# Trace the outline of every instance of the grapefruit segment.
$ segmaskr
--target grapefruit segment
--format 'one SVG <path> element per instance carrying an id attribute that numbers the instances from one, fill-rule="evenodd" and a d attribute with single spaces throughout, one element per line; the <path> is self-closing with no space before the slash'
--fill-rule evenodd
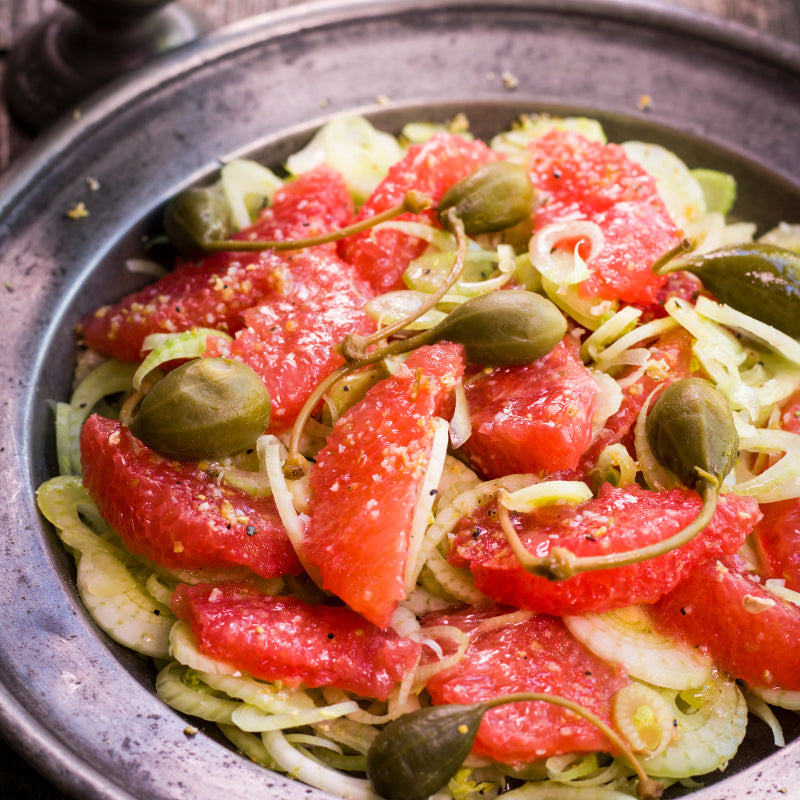
<path id="1" fill-rule="evenodd" d="M 200 327 L 213 328 L 232 334 L 242 326 L 241 312 L 257 303 L 265 294 L 280 286 L 285 274 L 284 266 L 292 256 L 266 251 L 258 253 L 216 253 L 194 262 L 183 262 L 171 273 L 116 303 L 101 307 L 79 321 L 77 329 L 87 345 L 105 355 L 127 361 L 139 361 L 143 341 L 150 333 L 168 333 Z M 326 166 L 321 166 L 276 191 L 273 204 L 252 227 L 237 233 L 233 238 L 279 239 L 284 240 L 324 233 L 341 227 L 352 214 L 352 203 L 345 182 L 339 173 Z"/>
<path id="2" fill-rule="evenodd" d="M 218 584 L 179 585 L 173 595 L 172 605 L 176 615 L 190 625 L 201 652 L 232 665 L 256 678 L 270 682 L 279 681 L 295 689 L 302 684 L 308 687 L 331 686 L 363 696 L 384 700 L 406 673 L 416 665 L 420 648 L 419 643 L 390 631 L 382 631 L 348 608 L 309 604 L 294 597 L 266 595 L 245 582 L 229 582 Z"/>
<path id="3" fill-rule="evenodd" d="M 699 566 L 671 592 L 653 606 L 653 619 L 662 630 L 704 651 L 725 671 L 755 687 L 793 691 L 800 691 L 800 660 L 797 649 L 800 638 L 800 608 L 767 592 L 748 571 L 746 563 L 741 557 L 735 555 L 725 558 L 713 559 Z"/>
<path id="4" fill-rule="evenodd" d="M 673 588 L 698 565 L 715 556 L 736 552 L 761 516 L 756 500 L 723 494 L 711 524 L 690 542 L 664 555 L 628 566 L 582 573 L 562 581 L 549 581 L 526 571 L 513 554 L 500 527 L 493 502 L 483 506 L 461 521 L 448 556 L 453 566 L 470 568 L 478 589 L 496 602 L 556 615 L 603 611 L 639 603 L 653 603 Z M 554 546 L 563 547 L 580 557 L 633 550 L 665 539 L 682 529 L 697 516 L 701 502 L 697 493 L 683 488 L 655 493 L 634 485 L 618 489 L 607 483 L 601 486 L 598 496 L 576 506 L 566 505 L 543 506 L 531 513 L 511 516 L 517 531 L 527 550 L 539 556 L 546 556 Z"/>
<path id="5" fill-rule="evenodd" d="M 530 364 L 498 368 L 483 373 L 467 382 L 465 388 L 472 424 L 472 434 L 459 451 L 467 456 L 472 466 L 488 479 L 514 473 L 548 474 L 577 467 L 581 456 L 591 443 L 595 398 L 601 389 L 580 359 L 577 342 L 568 334 L 550 353 Z"/>
<path id="6" fill-rule="evenodd" d="M 627 677 L 602 661 L 576 641 L 558 618 L 546 615 L 505 614 L 513 609 L 491 607 L 487 608 L 468 608 L 461 612 L 428 615 L 423 626 L 452 625 L 470 634 L 469 646 L 463 658 L 454 666 L 434 676 L 426 685 L 434 703 L 473 703 L 510 693 L 529 691 L 563 696 L 580 704 L 611 725 L 611 702 L 615 692 L 631 682 Z M 483 719 L 473 749 L 474 753 L 511 765 L 528 764 L 543 758 L 564 753 L 598 751 L 615 752 L 615 748 L 592 724 L 569 711 L 545 702 L 519 702 L 490 710 Z"/>
<path id="7" fill-rule="evenodd" d="M 657 259 L 679 243 L 681 236 L 657 191 L 655 181 L 637 164 L 629 159 L 621 146 L 590 141 L 571 131 L 554 130 L 531 143 L 530 175 L 539 197 L 533 223 L 536 231 L 549 223 L 582 219 L 596 222 L 605 236 L 605 247 L 588 265 L 593 274 L 579 286 L 585 295 L 646 305 L 653 302 L 666 279 L 653 273 L 650 268 Z"/>
<path id="8" fill-rule="evenodd" d="M 419 348 L 406 361 L 401 371 L 369 389 L 364 399 L 349 409 L 337 422 L 310 473 L 310 514 L 303 542 L 303 556 L 320 570 L 324 587 L 379 627 L 386 628 L 398 604 L 406 595 L 404 577 L 412 523 L 420 486 L 425 478 L 436 428 L 435 419 L 463 369 L 462 347 L 446 343 Z"/>
<path id="9" fill-rule="evenodd" d="M 174 462 L 160 456 L 140 442 L 120 423 L 94 414 L 84 424 L 81 436 L 83 481 L 103 517 L 121 536 L 130 551 L 169 569 L 228 569 L 242 566 L 263 577 L 270 578 L 299 573 L 302 569 L 283 527 L 272 497 L 257 498 L 219 483 L 191 462 Z"/>

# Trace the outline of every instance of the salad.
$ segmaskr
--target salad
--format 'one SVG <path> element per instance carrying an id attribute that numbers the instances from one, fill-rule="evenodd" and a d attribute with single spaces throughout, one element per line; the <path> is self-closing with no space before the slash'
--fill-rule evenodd
<path id="1" fill-rule="evenodd" d="M 144 258 L 133 266 L 156 276 L 149 286 L 87 316 L 77 325 L 81 347 L 71 401 L 55 404 L 59 474 L 38 488 L 38 505 L 75 558 L 80 597 L 97 625 L 116 641 L 154 660 L 158 696 L 188 717 L 215 723 L 238 750 L 262 765 L 344 798 L 652 798 L 675 783 L 693 787 L 736 755 L 751 713 L 770 725 L 776 746 L 784 740 L 774 708 L 800 709 L 800 227 L 784 222 L 760 235 L 749 222 L 729 219 L 737 189 L 732 175 L 689 166 L 659 144 L 610 144 L 596 119 L 526 116 L 487 143 L 473 138 L 466 120 L 408 124 L 396 138 L 359 117 L 335 118 L 286 162 L 284 176 L 248 159 L 227 162 L 214 184 L 180 192 L 165 210 L 164 229 L 176 258 L 169 270 Z"/>

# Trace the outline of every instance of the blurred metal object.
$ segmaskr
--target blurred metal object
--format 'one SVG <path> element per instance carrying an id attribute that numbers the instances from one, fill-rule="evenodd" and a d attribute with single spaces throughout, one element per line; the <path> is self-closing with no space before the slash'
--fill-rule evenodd
<path id="1" fill-rule="evenodd" d="M 60 0 L 67 8 L 61 9 L 24 33 L 12 50 L 8 64 L 5 91 L 10 112 L 19 124 L 32 131 L 38 131 L 72 108 L 95 89 L 166 51 L 190 42 L 209 30 L 211 26 L 204 17 L 168 0 Z"/>

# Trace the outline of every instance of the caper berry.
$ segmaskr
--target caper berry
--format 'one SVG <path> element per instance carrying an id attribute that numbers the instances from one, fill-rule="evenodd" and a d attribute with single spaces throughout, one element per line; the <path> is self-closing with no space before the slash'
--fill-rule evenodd
<path id="1" fill-rule="evenodd" d="M 794 338 L 800 338 L 800 254 L 771 244 L 761 243 L 745 243 L 690 257 L 680 259 L 662 272 L 681 269 L 695 274 L 718 301 L 769 325 Z"/>
<path id="2" fill-rule="evenodd" d="M 166 374 L 144 398 L 130 424 L 130 431 L 149 447 L 167 458 L 183 461 L 224 458 L 251 447 L 268 426 L 270 411 L 270 397 L 260 377 L 246 364 L 222 358 L 197 358 Z"/>
<path id="3" fill-rule="evenodd" d="M 711 382 L 700 378 L 686 378 L 675 382 L 666 387 L 656 399 L 646 419 L 645 432 L 648 444 L 658 462 L 669 470 L 686 485 L 696 489 L 699 484 L 713 483 L 718 488 L 735 463 L 738 450 L 738 436 L 729 404 Z"/>
<path id="4" fill-rule="evenodd" d="M 546 702 L 566 709 L 597 727 L 628 760 L 639 779 L 637 793 L 641 800 L 654 800 L 662 795 L 663 785 L 649 777 L 625 740 L 601 718 L 577 702 L 568 698 L 543 692 L 521 692 L 496 697 L 470 705 L 456 704 L 429 706 L 401 716 L 388 724 L 375 739 L 367 754 L 366 773 L 377 793 L 387 800 L 424 800 L 444 786 L 457 771 L 470 751 L 485 713 L 493 708 L 516 702 Z"/>
<path id="5" fill-rule="evenodd" d="M 535 555 L 527 550 L 510 522 L 508 513 L 501 502 L 498 506 L 498 518 L 503 532 L 520 564 L 529 572 L 553 580 L 567 580 L 578 573 L 626 566 L 655 558 L 684 545 L 704 530 L 714 517 L 723 480 L 734 466 L 738 453 L 738 436 L 729 406 L 717 389 L 708 381 L 698 378 L 680 379 L 666 387 L 658 397 L 645 421 L 645 433 L 648 444 L 658 462 L 701 496 L 702 504 L 697 516 L 676 533 L 663 540 L 636 549 L 595 556 L 578 556 L 564 547 L 553 547 L 547 556 Z"/>
<path id="6" fill-rule="evenodd" d="M 553 350 L 566 333 L 567 325 L 565 317 L 551 301 L 537 293 L 525 291 L 498 291 L 472 298 L 455 309 L 433 329 L 436 341 L 449 341 L 465 345 L 467 359 L 474 363 L 489 366 L 505 366 L 532 362 Z"/>
<path id="7" fill-rule="evenodd" d="M 215 184 L 209 187 L 193 187 L 179 193 L 170 201 L 165 210 L 163 220 L 164 229 L 173 246 L 182 254 L 191 257 L 200 255 L 207 251 L 210 242 L 226 240 L 233 230 L 233 222 L 230 206 L 220 184 Z"/>
<path id="8" fill-rule="evenodd" d="M 437 325 L 410 338 L 396 341 L 385 347 L 375 351 L 358 363 L 362 364 L 392 355 L 408 352 L 421 346 L 446 341 L 463 345 L 469 362 L 485 366 L 508 366 L 529 363 L 551 352 L 566 333 L 567 325 L 565 317 L 551 301 L 536 293 L 522 290 L 494 291 L 471 298 L 453 310 Z"/>
<path id="9" fill-rule="evenodd" d="M 383 729 L 370 748 L 367 758 L 367 775 L 379 795 L 387 800 L 424 800 L 444 786 L 461 765 L 471 749 L 488 704 L 464 705 L 453 704 L 426 708 L 403 715 Z"/>
<path id="10" fill-rule="evenodd" d="M 500 231 L 515 225 L 531 214 L 534 195 L 532 183 L 525 167 L 509 161 L 496 161 L 485 165 L 449 188 L 439 201 L 437 212 L 441 225 L 448 227 L 446 213 L 451 207 L 462 222 L 466 233 L 472 235 Z"/>

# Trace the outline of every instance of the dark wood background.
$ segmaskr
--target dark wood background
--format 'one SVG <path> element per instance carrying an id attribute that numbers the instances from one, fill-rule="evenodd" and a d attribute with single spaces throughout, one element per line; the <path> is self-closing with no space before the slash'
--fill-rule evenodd
<path id="1" fill-rule="evenodd" d="M 731 19 L 743 25 L 800 43 L 800 0 L 663 0 L 664 4 L 680 6 Z M 12 747 L 0 741 L 0 800 L 59 800 L 65 796 L 41 778 L 35 769 L 18 757 Z M 0 81 L 4 75 L 8 55 L 21 33 L 37 22 L 61 7 L 56 0 L 0 0 Z M 187 0 L 186 6 L 204 13 L 214 27 L 279 8 L 300 4 L 304 0 Z M 32 139 L 10 117 L 4 105 L 0 105 L 0 173 L 24 152 Z"/>

